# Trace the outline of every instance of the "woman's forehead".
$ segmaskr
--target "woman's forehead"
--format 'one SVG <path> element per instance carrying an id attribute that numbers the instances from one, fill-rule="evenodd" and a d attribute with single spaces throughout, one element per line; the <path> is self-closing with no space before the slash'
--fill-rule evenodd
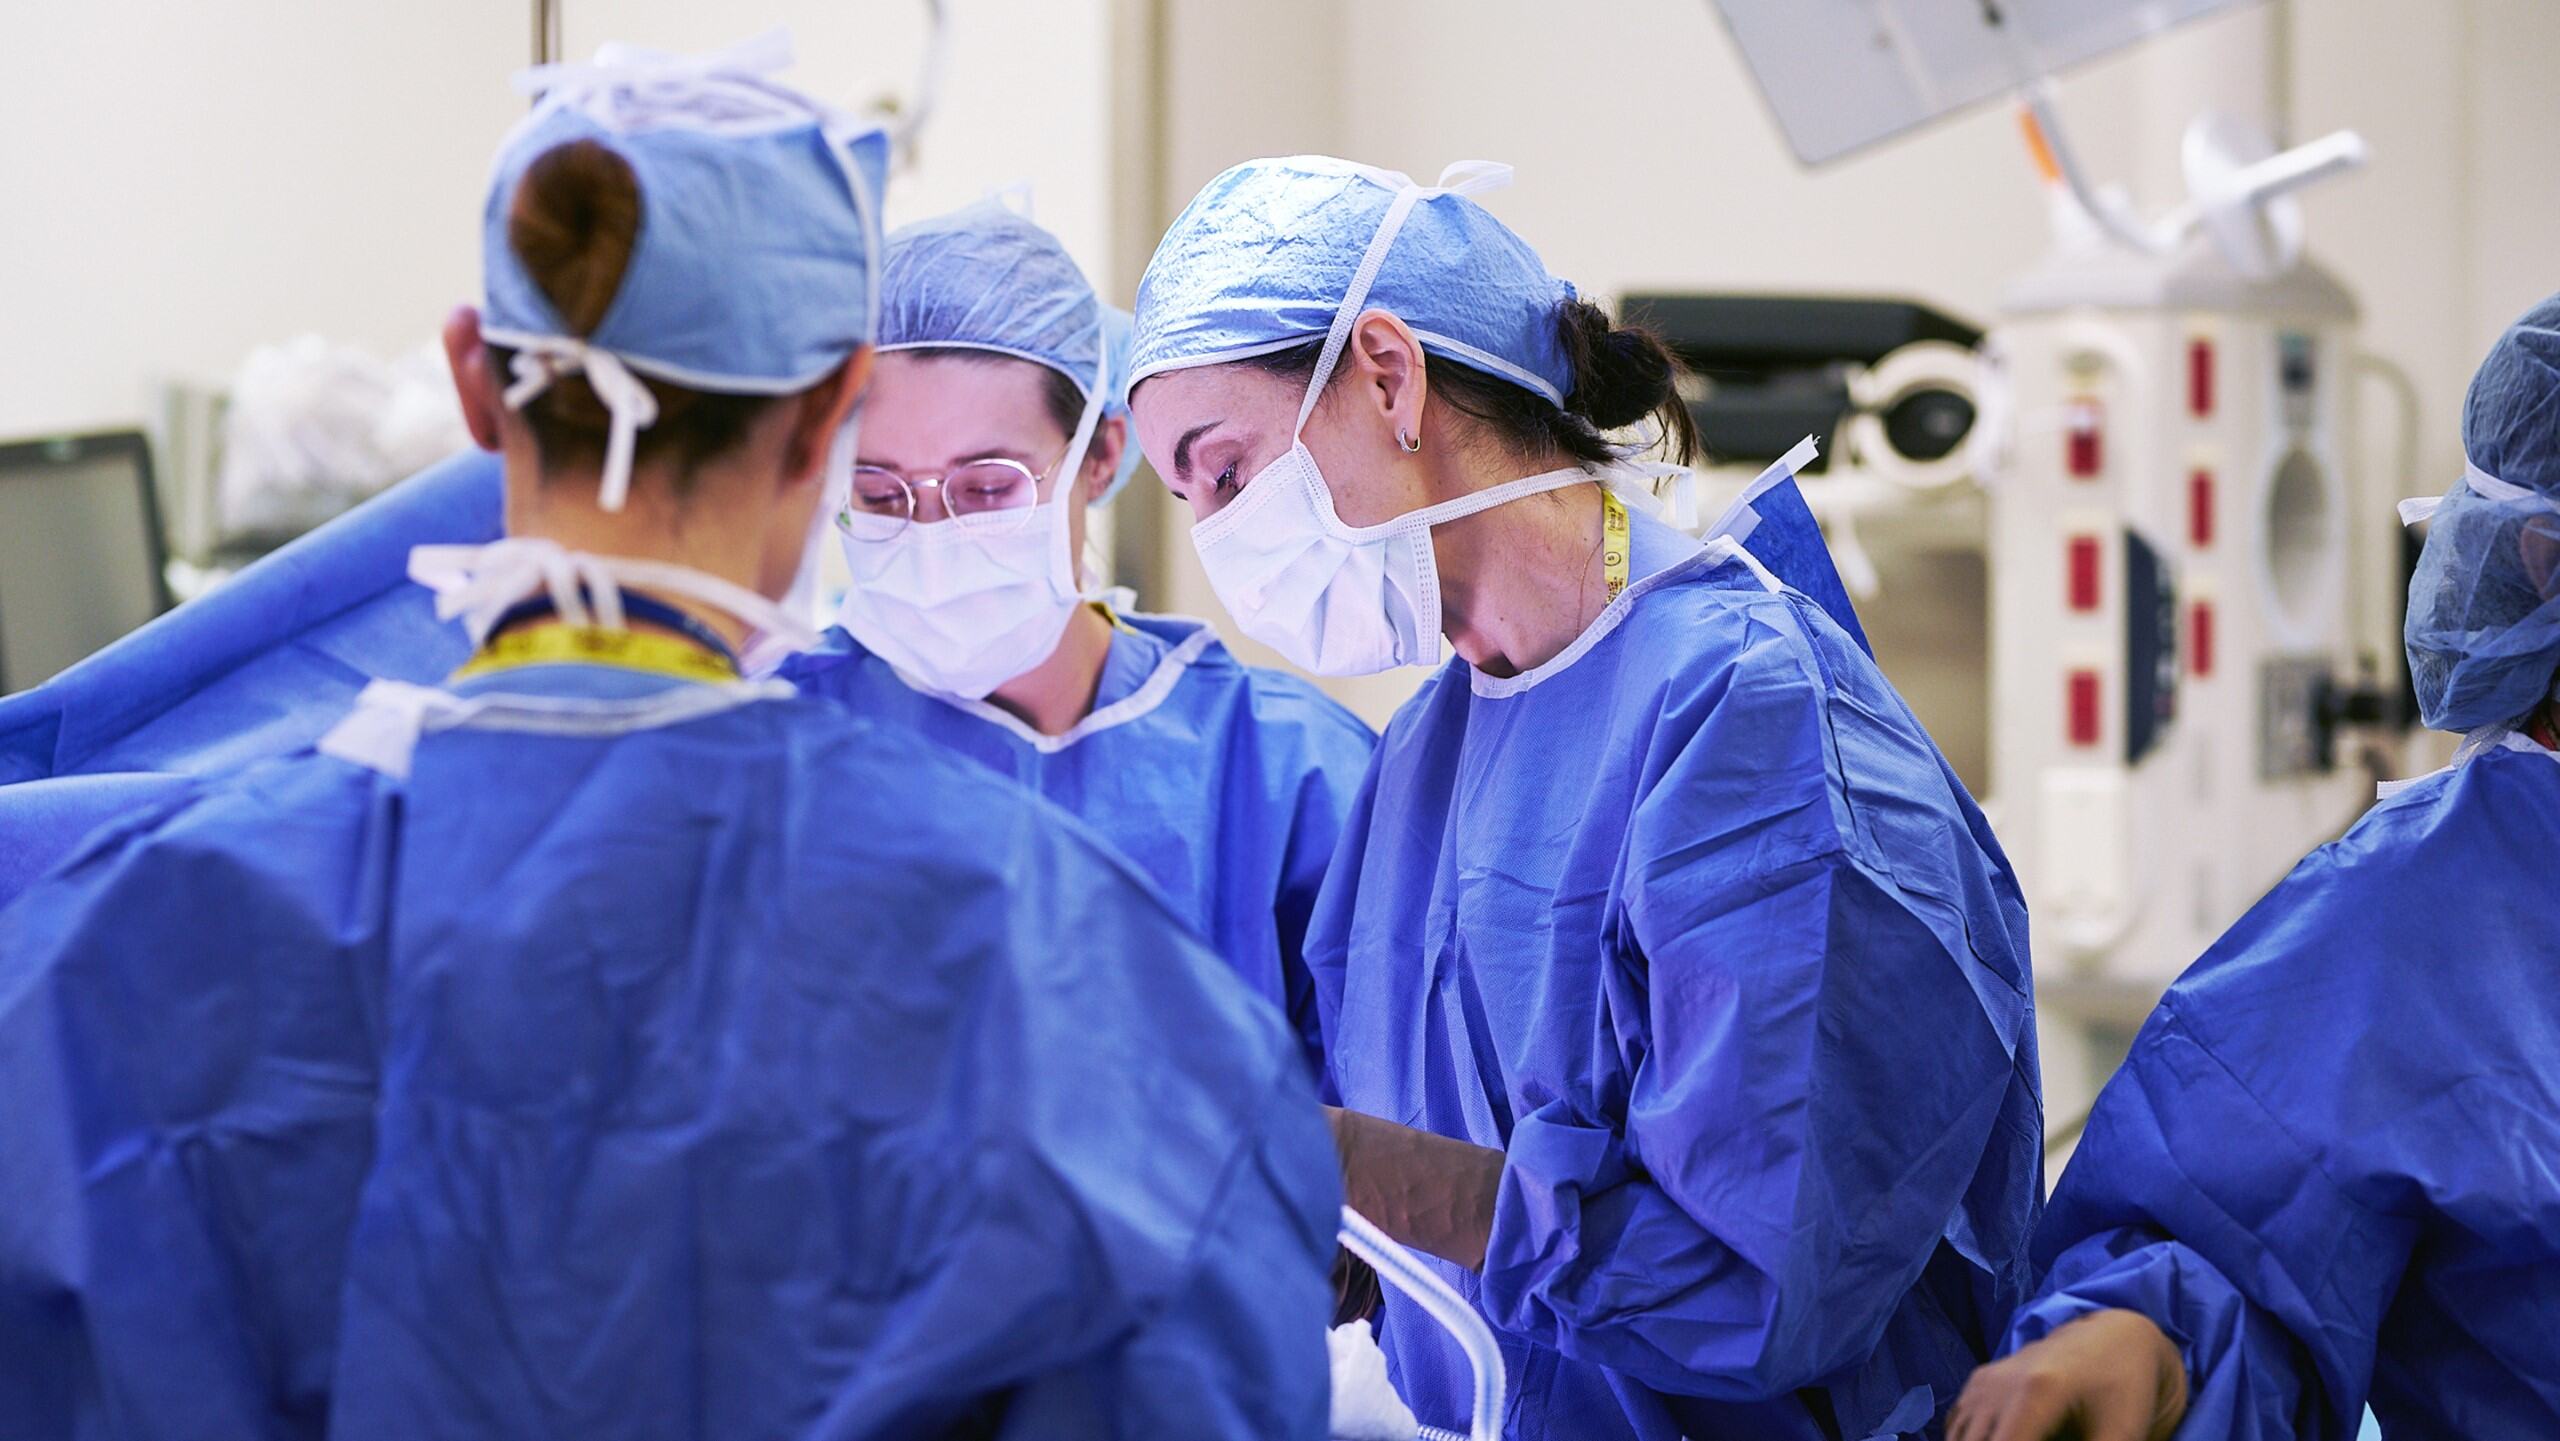
<path id="1" fill-rule="evenodd" d="M 1186 426 L 1211 419 L 1246 425 L 1266 424 L 1275 416 L 1284 422 L 1293 419 L 1302 386 L 1247 363 L 1230 363 L 1163 372 L 1142 381 L 1131 397 L 1131 407 L 1142 429 L 1153 423 Z"/>
<path id="2" fill-rule="evenodd" d="M 983 409 L 1019 408 L 1045 415 L 1049 369 L 1035 362 L 993 352 L 914 350 L 893 350 L 880 355 L 873 380 L 874 404 L 891 398 L 912 403 L 971 404 Z"/>
<path id="3" fill-rule="evenodd" d="M 960 356 L 894 350 L 881 356 L 862 410 L 858 438 L 860 455 L 871 462 L 929 468 L 993 453 L 1041 464 L 1067 440 L 1047 404 L 1045 367 L 999 354 Z"/>

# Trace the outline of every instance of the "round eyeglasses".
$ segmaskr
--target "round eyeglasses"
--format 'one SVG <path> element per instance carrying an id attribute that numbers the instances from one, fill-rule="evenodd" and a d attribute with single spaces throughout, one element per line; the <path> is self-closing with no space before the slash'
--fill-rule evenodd
<path id="1" fill-rule="evenodd" d="M 1020 528 L 1035 507 L 1042 475 L 1016 459 L 989 457 L 957 466 L 940 475 L 911 476 L 885 466 L 855 466 L 848 505 L 838 519 L 839 528 L 860 541 L 883 541 L 896 538 L 916 519 L 924 492 L 935 492 L 943 515 L 974 533 L 1007 533 Z"/>

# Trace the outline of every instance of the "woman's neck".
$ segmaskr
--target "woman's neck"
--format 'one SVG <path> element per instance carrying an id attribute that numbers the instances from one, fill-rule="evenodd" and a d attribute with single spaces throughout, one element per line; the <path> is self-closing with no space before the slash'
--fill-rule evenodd
<path id="1" fill-rule="evenodd" d="M 549 540 L 571 551 L 680 565 L 753 589 L 757 583 L 762 533 L 744 524 L 725 524 L 724 507 L 697 504 L 679 518 L 668 487 L 635 485 L 625 510 L 609 513 L 592 504 L 593 484 L 565 476 L 550 482 L 518 485 L 511 465 L 505 503 L 505 530 L 508 535 Z M 752 628 L 745 620 L 687 595 L 652 593 L 654 597 L 703 623 L 735 650 L 743 646 Z"/>
<path id="2" fill-rule="evenodd" d="M 1076 606 L 1056 647 L 1044 661 L 993 690 L 986 699 L 1045 736 L 1060 736 L 1078 725 L 1092 712 L 1112 641 L 1113 626 L 1093 605 Z"/>
<path id="3" fill-rule="evenodd" d="M 1457 653 L 1486 674 L 1504 678 L 1532 670 L 1559 655 L 1585 631 L 1606 605 L 1606 571 L 1602 551 L 1603 514 L 1598 484 L 1579 484 L 1557 491 L 1534 495 L 1434 527 L 1431 536 L 1439 577 L 1443 629 Z M 1479 489 L 1514 477 L 1499 475 L 1484 479 Z"/>

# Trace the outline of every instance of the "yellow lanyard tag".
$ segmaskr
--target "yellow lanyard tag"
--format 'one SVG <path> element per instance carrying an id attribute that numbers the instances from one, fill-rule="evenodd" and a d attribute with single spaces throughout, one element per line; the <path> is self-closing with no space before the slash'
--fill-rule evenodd
<path id="1" fill-rule="evenodd" d="M 462 680 L 510 669 L 549 664 L 596 664 L 715 685 L 739 679 L 732 662 L 692 641 L 659 633 L 549 624 L 506 630 L 486 643 L 452 678 Z"/>
<path id="2" fill-rule="evenodd" d="M 1628 510 L 1619 496 L 1604 485 L 1602 491 L 1604 514 L 1604 568 L 1607 602 L 1617 599 L 1629 582 L 1630 564 L 1630 522 Z"/>

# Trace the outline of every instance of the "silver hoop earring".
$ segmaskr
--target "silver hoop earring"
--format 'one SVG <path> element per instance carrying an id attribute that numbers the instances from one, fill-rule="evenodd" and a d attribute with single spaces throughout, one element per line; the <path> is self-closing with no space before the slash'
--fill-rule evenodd
<path id="1" fill-rule="evenodd" d="M 1418 453 L 1422 447 L 1419 439 L 1412 436 L 1406 431 L 1400 428 L 1397 433 L 1397 440 L 1402 450 L 1408 453 Z"/>

